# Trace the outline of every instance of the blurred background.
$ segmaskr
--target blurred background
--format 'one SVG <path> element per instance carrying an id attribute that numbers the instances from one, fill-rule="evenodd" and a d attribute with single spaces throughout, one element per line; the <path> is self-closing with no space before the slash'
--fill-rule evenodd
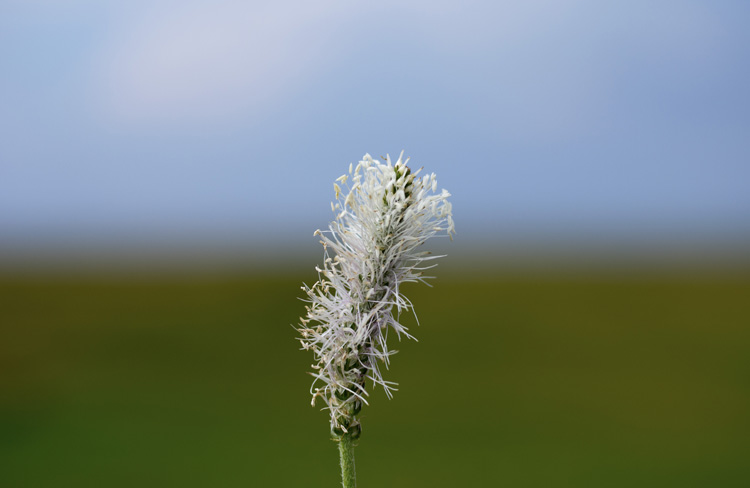
<path id="1" fill-rule="evenodd" d="M 336 486 L 340 472 L 325 413 L 309 407 L 309 353 L 299 351 L 293 326 L 304 312 L 299 285 L 313 282 L 323 251 L 312 233 L 331 221 L 332 181 L 365 154 L 397 156 L 402 150 L 452 193 L 457 238 L 428 244 L 433 251 L 449 254 L 435 271 L 434 288 L 408 287 L 422 326 L 405 317 L 420 342 L 400 343 L 388 377 L 402 386 L 391 402 L 378 390 L 364 413 L 357 465 L 360 486 L 664 487 L 747 486 L 750 482 L 750 100 L 750 5 L 743 2 L 676 1 L 611 3 L 571 0 L 514 2 L 172 1 L 6 0 L 0 3 L 0 485 L 9 487 L 154 486 Z"/>

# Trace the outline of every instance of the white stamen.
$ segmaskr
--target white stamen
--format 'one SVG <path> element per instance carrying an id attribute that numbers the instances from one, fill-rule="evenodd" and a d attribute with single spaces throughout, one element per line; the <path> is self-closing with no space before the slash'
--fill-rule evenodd
<path id="1" fill-rule="evenodd" d="M 384 380 L 378 363 L 388 366 L 389 356 L 397 352 L 386 347 L 389 328 L 399 337 L 413 338 L 398 320 L 399 312 L 412 310 L 412 303 L 399 291 L 400 283 L 424 281 L 421 271 L 430 268 L 419 263 L 437 258 L 417 249 L 438 232 L 452 236 L 454 229 L 448 191 L 437 192 L 437 182 L 434 174 L 418 178 L 405 164 L 402 151 L 394 165 L 388 155 L 384 165 L 366 154 L 356 167 L 349 166 L 349 175 L 340 176 L 334 184 L 336 203 L 331 210 L 342 209 L 326 231 L 316 231 L 325 247 L 323 268 L 316 268 L 320 280 L 310 287 L 303 287 L 307 295 L 307 315 L 300 320 L 299 331 L 303 348 L 312 350 L 317 361 L 311 393 L 314 400 L 322 397 L 331 416 L 331 428 L 345 431 L 358 424 L 352 409 L 357 400 L 366 403 L 365 379 L 369 378 L 375 385 L 381 385 L 390 399 L 395 383 Z M 345 193 L 337 183 L 347 185 L 350 174 L 352 184 Z M 329 257 L 329 250 L 336 254 L 333 259 Z M 394 305 L 398 314 L 394 317 L 392 311 Z"/>

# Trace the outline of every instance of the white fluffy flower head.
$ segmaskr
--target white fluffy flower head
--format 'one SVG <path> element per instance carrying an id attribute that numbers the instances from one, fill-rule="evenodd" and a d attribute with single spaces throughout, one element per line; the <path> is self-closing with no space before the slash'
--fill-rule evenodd
<path id="1" fill-rule="evenodd" d="M 393 351 L 388 348 L 387 341 L 389 331 L 412 338 L 405 327 L 398 322 L 401 312 L 412 309 L 411 303 L 400 291 L 401 283 L 424 281 L 422 271 L 431 267 L 428 261 L 437 258 L 419 248 L 430 238 L 438 234 L 452 236 L 454 229 L 448 191 L 438 191 L 435 173 L 418 177 L 420 171 L 412 172 L 406 165 L 402 154 L 393 165 L 389 157 L 382 164 L 366 154 L 355 168 L 350 165 L 348 173 L 338 178 L 334 184 L 336 201 L 331 208 L 338 214 L 327 231 L 317 231 L 324 248 L 324 262 L 322 268 L 316 268 L 320 279 L 312 286 L 302 286 L 308 297 L 307 313 L 298 329 L 303 348 L 312 350 L 317 361 L 311 374 L 315 377 L 311 390 L 314 405 L 316 398 L 322 399 L 330 412 L 332 434 L 339 436 L 345 433 L 357 438 L 362 430 L 356 417 L 369 395 L 366 386 L 368 378 L 374 385 L 381 385 L 389 397 L 396 384 L 382 378 L 381 367 L 387 368 Z"/>

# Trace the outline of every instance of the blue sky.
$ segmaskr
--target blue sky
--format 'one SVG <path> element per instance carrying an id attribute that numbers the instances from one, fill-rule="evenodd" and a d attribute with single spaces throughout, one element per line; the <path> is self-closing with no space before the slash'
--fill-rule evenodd
<path id="1" fill-rule="evenodd" d="M 452 192 L 458 233 L 474 239 L 667 240 L 748 239 L 750 223 L 750 3 L 725 1 L 596 2 L 592 1 L 461 2 L 143 1 L 122 2 L 6 0 L 0 4 L 0 230 L 5 242 L 51 246 L 81 242 L 113 243 L 227 239 L 273 242 L 306 237 L 329 221 L 333 180 L 365 153 L 397 155 L 403 149 L 414 164 L 438 175 L 440 185 Z"/>

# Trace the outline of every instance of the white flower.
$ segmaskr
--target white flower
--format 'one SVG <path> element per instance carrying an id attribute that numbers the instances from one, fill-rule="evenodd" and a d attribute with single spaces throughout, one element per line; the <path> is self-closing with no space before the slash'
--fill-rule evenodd
<path id="1" fill-rule="evenodd" d="M 382 386 L 389 397 L 396 384 L 382 379 L 381 366 L 388 367 L 390 355 L 396 353 L 387 347 L 388 330 L 409 338 L 413 338 L 399 322 L 400 312 L 413 309 L 411 303 L 400 291 L 401 283 L 424 281 L 423 270 L 433 267 L 424 263 L 441 256 L 433 256 L 418 249 L 425 241 L 439 233 L 452 236 L 454 229 L 448 191 L 436 193 L 437 185 L 435 173 L 419 177 L 406 166 L 402 153 L 394 165 L 388 156 L 385 164 L 375 161 L 367 153 L 354 170 L 350 164 L 348 175 L 341 176 L 334 184 L 337 202 L 331 206 L 338 214 L 326 232 L 316 231 L 324 247 L 324 261 L 322 269 L 318 267 L 319 279 L 312 287 L 302 286 L 308 296 L 307 313 L 298 329 L 303 348 L 312 350 L 317 361 L 311 374 L 315 377 L 311 390 L 314 405 L 316 398 L 322 398 L 330 412 L 332 433 L 339 436 L 346 432 L 356 438 L 362 430 L 356 416 L 367 401 L 366 379 Z"/>

